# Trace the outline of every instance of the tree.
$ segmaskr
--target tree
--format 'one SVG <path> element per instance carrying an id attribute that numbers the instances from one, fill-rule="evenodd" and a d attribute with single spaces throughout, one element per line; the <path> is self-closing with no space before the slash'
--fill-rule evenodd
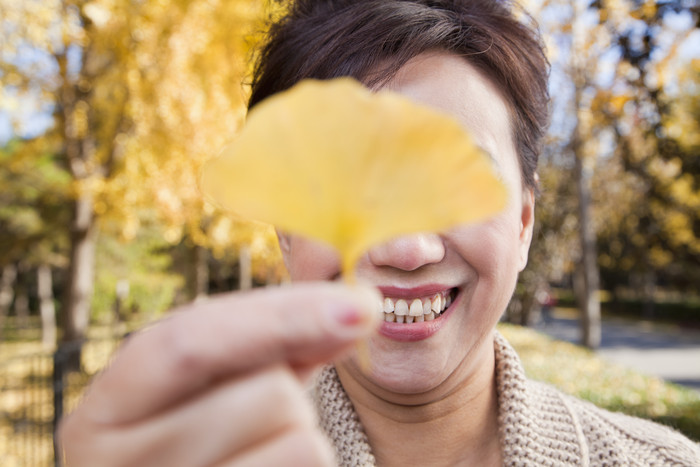
<path id="1" fill-rule="evenodd" d="M 64 228 L 70 218 L 67 206 L 69 198 L 70 176 L 57 163 L 53 143 L 45 138 L 37 138 L 31 141 L 13 140 L 0 153 L 0 164 L 4 169 L 0 174 L 0 263 L 3 269 L 0 297 L 0 331 L 2 319 L 8 313 L 15 287 L 20 292 L 19 297 L 27 297 L 26 285 L 19 286 L 15 284 L 20 264 L 25 270 L 25 282 L 28 270 L 36 270 L 42 322 L 42 340 L 46 348 L 54 347 L 56 340 L 56 323 L 53 292 L 52 269 L 64 267 L 67 261 L 68 243 L 67 233 Z"/>
<path id="2" fill-rule="evenodd" d="M 71 176 L 69 269 L 63 304 L 63 340 L 79 342 L 85 335 L 94 283 L 95 250 L 99 221 L 121 224 L 121 236 L 128 241 L 137 235 L 141 213 L 149 210 L 166 224 L 165 237 L 175 244 L 184 232 L 200 239 L 204 221 L 213 214 L 196 190 L 196 174 L 203 159 L 216 154 L 225 141 L 231 139 L 242 119 L 245 94 L 241 81 L 246 72 L 245 60 L 250 43 L 247 38 L 258 23 L 262 4 L 256 1 L 176 0 L 157 2 L 62 0 L 1 0 L 0 13 L 3 40 L 1 44 L 0 81 L 5 95 L 31 96 L 53 112 L 54 125 L 39 137 L 56 143 L 56 154 Z"/>
<path id="3" fill-rule="evenodd" d="M 629 91 L 625 97 L 624 111 L 608 105 L 600 104 L 601 112 L 614 132 L 620 164 L 628 176 L 630 189 L 637 195 L 645 197 L 646 203 L 628 203 L 626 211 L 627 221 L 617 229 L 607 229 L 604 243 L 609 246 L 605 257 L 606 269 L 617 268 L 636 280 L 645 302 L 645 314 L 652 317 L 656 284 L 660 281 L 678 290 L 695 290 L 696 281 L 700 276 L 700 231 L 697 221 L 700 210 L 700 165 L 697 142 L 693 142 L 699 119 L 697 91 L 699 72 L 698 59 L 680 68 L 681 44 L 696 28 L 691 27 L 681 28 L 671 46 L 666 46 L 656 38 L 665 27 L 667 15 L 684 15 L 690 24 L 697 24 L 699 13 L 672 2 L 653 8 L 648 8 L 636 14 L 644 27 L 637 28 L 641 41 L 630 32 L 620 35 L 619 42 L 622 57 L 619 63 L 620 79 Z M 609 280 L 614 286 L 620 282 L 619 276 L 612 275 Z M 624 250 L 623 260 L 612 250 Z M 620 242 L 623 237 L 630 238 L 628 242 Z"/>
<path id="4" fill-rule="evenodd" d="M 668 194 L 682 186 L 670 181 L 679 176 L 679 162 L 688 171 L 689 158 L 670 148 L 680 147 L 665 137 L 664 125 L 673 96 L 666 91 L 666 86 L 675 84 L 672 77 L 684 59 L 679 52 L 697 23 L 697 5 L 686 2 L 663 2 L 621 0 L 564 2 L 553 0 L 546 0 L 532 5 L 541 21 L 548 42 L 553 69 L 552 80 L 554 115 L 551 140 L 556 147 L 548 152 L 558 155 L 547 162 L 572 171 L 577 187 L 580 245 L 571 252 L 579 254 L 579 305 L 582 310 L 582 342 L 594 348 L 599 341 L 599 306 L 596 295 L 599 263 L 621 271 L 658 271 L 659 260 L 686 256 L 677 249 L 671 254 L 668 245 L 693 244 L 695 236 L 690 234 L 693 216 L 692 203 L 681 207 L 677 196 L 673 202 Z M 683 233 L 663 240 L 657 233 Z M 649 203 L 639 203 L 640 196 Z M 648 268 L 656 260 L 657 267 Z"/>
<path id="5" fill-rule="evenodd" d="M 567 3 L 546 0 L 540 6 L 539 15 L 545 18 L 554 11 L 554 20 L 545 25 L 550 39 L 550 52 L 554 71 L 564 89 L 563 95 L 565 99 L 555 103 L 555 112 L 560 112 L 561 124 L 553 127 L 554 137 L 550 140 L 559 146 L 557 153 L 570 158 L 568 165 L 572 173 L 578 215 L 578 260 L 576 264 L 574 287 L 581 314 L 582 343 L 592 348 L 600 344 L 600 304 L 597 296 L 599 285 L 596 244 L 596 229 L 593 223 L 591 196 L 591 186 L 597 155 L 591 142 L 596 140 L 588 136 L 594 131 L 587 109 L 602 53 L 609 47 L 609 37 L 596 33 L 600 25 L 587 14 L 587 5 L 580 1 Z"/>

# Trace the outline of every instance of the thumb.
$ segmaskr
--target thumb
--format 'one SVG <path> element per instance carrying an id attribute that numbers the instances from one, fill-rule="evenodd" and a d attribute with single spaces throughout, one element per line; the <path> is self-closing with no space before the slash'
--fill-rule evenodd
<path id="1" fill-rule="evenodd" d="M 94 421 L 118 425 L 146 417 L 190 396 L 223 379 L 229 379 L 276 364 L 284 363 L 296 368 L 305 369 L 327 361 L 349 348 L 358 340 L 368 335 L 377 326 L 381 301 L 378 292 L 371 288 L 333 283 L 307 283 L 285 287 L 225 295 L 188 307 L 146 331 L 132 336 L 107 370 L 95 381 L 85 402 Z"/>

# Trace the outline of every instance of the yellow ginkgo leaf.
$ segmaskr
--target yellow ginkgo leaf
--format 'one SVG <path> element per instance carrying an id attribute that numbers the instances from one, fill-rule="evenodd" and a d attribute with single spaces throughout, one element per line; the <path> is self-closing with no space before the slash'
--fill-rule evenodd
<path id="1" fill-rule="evenodd" d="M 208 162 L 203 169 L 201 183 L 203 192 L 224 208 L 240 215 L 272 224 L 285 231 L 324 241 L 340 251 L 343 273 L 351 272 L 357 259 L 372 246 L 400 235 L 430 231 L 438 232 L 458 224 L 482 220 L 505 207 L 506 189 L 493 173 L 492 164 L 461 126 L 451 118 L 390 91 L 371 92 L 351 78 L 339 78 L 331 81 L 305 81 L 264 101 L 251 111 L 247 122 L 237 139 L 221 156 Z"/>

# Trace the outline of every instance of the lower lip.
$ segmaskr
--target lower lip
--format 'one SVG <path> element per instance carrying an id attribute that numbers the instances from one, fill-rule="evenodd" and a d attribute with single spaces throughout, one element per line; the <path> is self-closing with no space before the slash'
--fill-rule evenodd
<path id="1" fill-rule="evenodd" d="M 427 321 L 414 323 L 408 323 L 382 322 L 379 331 L 380 334 L 392 340 L 404 342 L 413 342 L 426 339 L 437 333 L 447 321 L 452 312 L 460 302 L 461 298 L 461 293 L 459 293 L 449 307 L 438 317 L 431 321 Z"/>

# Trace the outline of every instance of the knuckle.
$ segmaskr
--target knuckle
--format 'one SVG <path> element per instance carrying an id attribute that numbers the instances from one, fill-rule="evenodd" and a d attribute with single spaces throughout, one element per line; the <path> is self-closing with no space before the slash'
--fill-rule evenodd
<path id="1" fill-rule="evenodd" d="M 202 354 L 201 344 L 193 336 L 190 329 L 181 322 L 174 320 L 161 328 L 159 347 L 160 351 L 167 356 L 172 372 L 186 372 L 199 368 L 206 363 L 206 359 Z"/>
<path id="2" fill-rule="evenodd" d="M 313 344 L 319 337 L 321 333 L 320 327 L 317 319 L 310 319 L 314 314 L 306 311 L 292 313 L 286 312 L 281 314 L 281 319 L 275 320 L 275 329 L 277 337 L 283 341 L 295 343 L 298 346 L 305 346 Z"/>

